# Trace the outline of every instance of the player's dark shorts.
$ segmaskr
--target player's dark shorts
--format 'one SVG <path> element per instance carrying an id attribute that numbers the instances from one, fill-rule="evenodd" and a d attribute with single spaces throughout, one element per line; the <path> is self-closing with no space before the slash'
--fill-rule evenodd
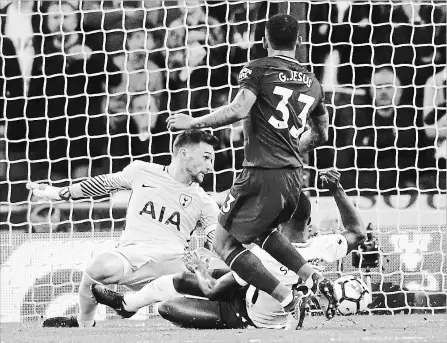
<path id="1" fill-rule="evenodd" d="M 218 300 L 219 312 L 220 317 L 225 326 L 230 329 L 243 329 L 250 325 L 254 326 L 248 315 L 246 307 L 245 295 L 248 287 L 239 287 L 238 289 L 232 290 L 220 296 L 220 300 Z M 215 280 L 228 273 L 228 270 L 218 269 L 208 271 Z"/>
<path id="2" fill-rule="evenodd" d="M 242 329 L 253 325 L 251 321 L 248 316 L 246 306 L 245 298 L 238 292 L 230 296 L 228 300 L 224 300 L 219 301 L 219 310 L 221 319 L 224 324 L 227 328 L 234 329 Z"/>
<path id="3" fill-rule="evenodd" d="M 235 182 L 222 207 L 218 220 L 221 225 L 238 240 L 243 243 L 250 243 L 255 239 L 265 235 L 280 224 L 288 221 L 298 206 L 300 194 L 302 186 L 302 169 L 275 169 L 245 168 Z"/>

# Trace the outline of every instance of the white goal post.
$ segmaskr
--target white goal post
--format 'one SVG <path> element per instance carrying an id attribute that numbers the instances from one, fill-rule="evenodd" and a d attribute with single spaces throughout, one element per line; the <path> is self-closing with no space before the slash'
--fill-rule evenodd
<path id="1" fill-rule="evenodd" d="M 353 264 L 351 255 L 326 269 L 325 273 L 334 280 L 345 272 L 371 278 L 373 295 L 372 314 L 446 312 L 447 268 L 446 186 L 445 153 L 446 131 L 445 126 L 446 4 L 442 1 L 312 1 L 293 2 L 277 1 L 75 1 L 58 2 L 53 8 L 47 2 L 37 1 L 32 10 L 5 2 L 0 7 L 0 109 L 0 322 L 34 321 L 44 317 L 77 313 L 76 295 L 82 271 L 92 256 L 114 245 L 123 229 L 128 193 L 116 193 L 109 198 L 81 200 L 52 204 L 30 198 L 24 186 L 29 181 L 43 181 L 58 185 L 70 184 L 88 176 L 117 171 L 136 158 L 163 164 L 169 162 L 174 135 L 166 129 L 165 120 L 170 113 L 181 110 L 196 117 L 228 102 L 238 89 L 236 78 L 245 62 L 265 55 L 261 42 L 267 18 L 276 13 L 289 13 L 298 19 L 303 43 L 296 55 L 302 65 L 315 73 L 322 83 L 331 120 L 329 142 L 306 157 L 306 189 L 312 200 L 312 222 L 327 231 L 335 230 L 340 222 L 333 199 L 315 186 L 316 170 L 335 166 L 341 171 L 343 184 L 367 223 L 379 248 L 377 266 L 367 270 Z M 205 183 L 206 191 L 219 192 L 230 187 L 241 168 L 243 139 L 239 125 L 211 130 L 222 141 L 216 155 L 216 171 Z M 200 228 L 191 242 L 192 249 L 205 241 Z M 137 320 L 155 314 L 151 306 L 138 312 Z M 98 319 L 113 318 L 115 313 L 102 307 Z M 73 21 L 61 25 L 58 21 L 64 15 Z"/>

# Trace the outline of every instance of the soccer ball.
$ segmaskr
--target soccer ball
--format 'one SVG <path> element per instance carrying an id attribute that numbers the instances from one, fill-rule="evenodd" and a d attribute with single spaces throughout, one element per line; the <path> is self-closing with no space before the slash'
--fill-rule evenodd
<path id="1" fill-rule="evenodd" d="M 338 298 L 339 302 L 338 312 L 342 315 L 352 315 L 362 311 L 366 310 L 368 305 L 372 302 L 372 299 L 370 291 L 364 281 L 359 278 L 352 275 L 346 275 L 337 279 L 334 284 L 335 292 Z"/>

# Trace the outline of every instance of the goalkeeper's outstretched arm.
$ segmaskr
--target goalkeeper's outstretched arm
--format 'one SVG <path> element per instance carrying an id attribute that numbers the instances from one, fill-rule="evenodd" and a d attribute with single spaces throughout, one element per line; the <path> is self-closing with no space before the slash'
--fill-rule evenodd
<path id="1" fill-rule="evenodd" d="M 340 173 L 334 169 L 328 169 L 319 173 L 319 180 L 321 183 L 321 187 L 328 189 L 333 196 L 340 214 L 342 223 L 345 230 L 342 234 L 346 238 L 348 246 L 347 253 L 348 253 L 355 249 L 365 241 L 366 237 L 366 227 L 359 212 L 351 202 L 340 183 Z"/>
<path id="2" fill-rule="evenodd" d="M 362 220 L 359 212 L 351 202 L 344 190 L 340 185 L 334 195 L 334 198 L 340 213 L 343 225 L 346 230 L 343 234 L 347 240 L 348 246 L 348 253 L 355 249 L 365 241 L 366 237 L 366 227 Z"/>
<path id="3" fill-rule="evenodd" d="M 51 200 L 63 200 L 67 201 L 73 198 L 82 198 L 106 195 L 119 190 L 124 190 L 131 189 L 131 183 L 123 172 L 118 172 L 111 174 L 106 174 L 93 177 L 76 184 L 66 187 L 61 188 L 52 186 L 45 184 L 40 184 L 32 182 L 27 183 L 27 188 L 31 190 L 35 196 Z"/>

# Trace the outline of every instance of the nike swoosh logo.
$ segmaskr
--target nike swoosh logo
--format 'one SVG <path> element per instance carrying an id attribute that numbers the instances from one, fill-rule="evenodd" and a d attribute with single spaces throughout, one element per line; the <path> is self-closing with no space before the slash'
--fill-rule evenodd
<path id="1" fill-rule="evenodd" d="M 142 187 L 147 188 L 156 188 L 154 186 L 143 184 Z"/>

